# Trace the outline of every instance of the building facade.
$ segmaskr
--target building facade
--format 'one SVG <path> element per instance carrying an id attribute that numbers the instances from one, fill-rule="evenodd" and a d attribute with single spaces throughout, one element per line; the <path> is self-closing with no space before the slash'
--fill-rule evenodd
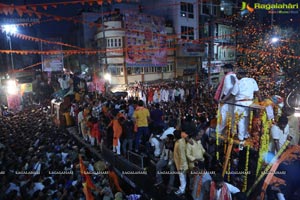
<path id="1" fill-rule="evenodd" d="M 183 80 L 194 80 L 202 70 L 208 73 L 201 78 L 208 78 L 212 84 L 217 83 L 222 72 L 222 65 L 235 62 L 235 29 L 232 22 L 224 20 L 226 16 L 232 15 L 234 5 L 229 1 L 224 1 L 220 4 L 215 4 L 211 1 L 187 0 L 155 0 L 151 1 L 141 1 L 137 3 L 121 4 L 117 4 L 111 7 L 108 15 L 102 14 L 103 26 L 99 28 L 95 38 L 98 48 L 102 51 L 99 55 L 100 69 L 101 73 L 111 73 L 111 84 L 128 84 L 140 81 L 145 82 L 168 79 L 179 78 Z"/>
<path id="2" fill-rule="evenodd" d="M 174 61 L 175 51 L 173 39 L 167 35 L 169 34 L 173 34 L 173 29 L 166 26 L 165 19 L 161 17 L 148 15 L 135 10 L 122 12 L 122 10 L 118 10 L 118 12 L 114 14 L 105 15 L 101 18 L 103 26 L 99 28 L 95 38 L 97 42 L 99 50 L 100 73 L 104 74 L 108 72 L 111 76 L 110 84 L 129 84 L 137 82 L 148 82 L 160 80 L 171 79 L 174 77 Z"/>

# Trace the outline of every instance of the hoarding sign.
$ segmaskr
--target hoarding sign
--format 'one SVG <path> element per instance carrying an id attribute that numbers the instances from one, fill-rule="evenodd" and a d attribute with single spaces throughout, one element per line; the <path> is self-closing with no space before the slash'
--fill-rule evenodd
<path id="1" fill-rule="evenodd" d="M 60 50 L 61 52 L 61 53 L 53 55 L 42 55 L 42 67 L 43 71 L 49 72 L 54 71 L 62 71 L 64 66 L 63 59 L 62 46 L 60 45 L 52 44 L 42 43 L 42 49 L 43 51 L 56 50 Z M 50 40 L 55 41 L 59 41 L 59 39 L 47 39 Z"/>
<path id="2" fill-rule="evenodd" d="M 126 63 L 128 67 L 144 67 L 145 65 L 150 66 L 166 66 L 167 62 L 167 52 L 165 22 L 164 18 L 152 16 L 133 12 L 129 12 L 125 14 L 125 27 L 126 31 L 125 33 L 126 39 L 125 43 L 127 48 L 126 53 Z"/>

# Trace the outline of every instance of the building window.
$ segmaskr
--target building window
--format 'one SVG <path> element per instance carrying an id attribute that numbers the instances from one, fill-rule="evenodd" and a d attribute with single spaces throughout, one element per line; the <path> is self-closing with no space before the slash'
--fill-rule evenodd
<path id="1" fill-rule="evenodd" d="M 193 4 L 184 2 L 181 2 L 180 11 L 182 13 L 180 13 L 182 17 L 193 18 L 194 18 Z"/>
<path id="2" fill-rule="evenodd" d="M 210 5 L 206 4 L 204 4 L 202 8 L 202 14 L 205 14 L 210 15 Z"/>
<path id="3" fill-rule="evenodd" d="M 108 67 L 108 70 L 111 74 L 116 76 L 123 75 L 123 65 L 112 65 Z"/>
<path id="4" fill-rule="evenodd" d="M 117 48 L 122 47 L 122 38 L 115 38 L 111 39 L 112 38 L 108 39 L 107 40 L 107 47 L 112 48 L 112 47 Z"/>
<path id="5" fill-rule="evenodd" d="M 166 66 L 164 71 L 167 72 L 172 72 L 173 70 L 173 64 L 169 64 Z"/>
<path id="6" fill-rule="evenodd" d="M 144 67 L 144 72 L 147 73 L 148 73 L 149 69 L 148 67 Z"/>
<path id="7" fill-rule="evenodd" d="M 194 40 L 194 29 L 193 27 L 181 26 L 181 38 L 184 39 Z"/>
<path id="8" fill-rule="evenodd" d="M 131 67 L 127 67 L 127 74 L 130 75 L 132 74 L 132 68 Z"/>
<path id="9" fill-rule="evenodd" d="M 167 42 L 167 46 L 168 48 L 172 48 L 173 47 L 172 42 L 173 41 L 169 40 Z"/>
<path id="10" fill-rule="evenodd" d="M 134 67 L 133 70 L 134 74 L 140 74 L 141 72 L 141 68 L 139 67 Z"/>

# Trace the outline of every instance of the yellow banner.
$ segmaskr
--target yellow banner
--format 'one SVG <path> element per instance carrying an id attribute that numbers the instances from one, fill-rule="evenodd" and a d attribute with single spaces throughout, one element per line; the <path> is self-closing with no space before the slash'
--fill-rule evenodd
<path id="1" fill-rule="evenodd" d="M 32 83 L 23 83 L 25 84 L 20 84 L 20 89 L 22 94 L 25 92 L 32 92 Z"/>

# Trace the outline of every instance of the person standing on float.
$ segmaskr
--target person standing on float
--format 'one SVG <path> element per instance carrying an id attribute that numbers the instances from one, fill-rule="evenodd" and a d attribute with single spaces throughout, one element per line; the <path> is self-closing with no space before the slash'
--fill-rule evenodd
<path id="1" fill-rule="evenodd" d="M 222 134 L 224 133 L 228 115 L 232 117 L 233 120 L 234 114 L 234 104 L 233 106 L 234 101 L 234 97 L 230 95 L 234 85 L 238 82 L 238 80 L 234 71 L 234 66 L 230 64 L 227 64 L 223 66 L 224 72 L 227 72 L 225 76 L 222 79 L 217 89 L 216 93 L 214 97 L 214 100 L 219 103 L 221 102 L 225 102 L 225 103 L 219 106 L 221 119 L 219 123 L 216 128 L 217 132 L 217 133 Z M 232 104 L 227 104 L 227 103 L 231 103 Z"/>
<path id="2" fill-rule="evenodd" d="M 238 76 L 242 77 L 234 86 L 231 92 L 231 95 L 235 96 L 235 106 L 234 113 L 236 113 L 239 115 L 238 130 L 238 138 L 241 142 L 242 141 L 246 139 L 250 136 L 248 132 L 249 120 L 249 115 L 250 111 L 249 106 L 253 103 L 255 95 L 256 96 L 257 96 L 259 101 L 261 101 L 261 97 L 259 91 L 258 85 L 255 79 L 246 77 L 246 73 L 244 72 L 240 72 Z"/>

